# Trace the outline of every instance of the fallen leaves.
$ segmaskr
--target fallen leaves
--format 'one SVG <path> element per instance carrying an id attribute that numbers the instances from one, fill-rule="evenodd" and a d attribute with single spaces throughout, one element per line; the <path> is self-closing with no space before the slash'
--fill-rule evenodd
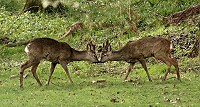
<path id="1" fill-rule="evenodd" d="M 116 99 L 118 98 L 112 97 L 110 100 L 110 101 L 115 103 L 116 102 L 120 102 Z"/>
<path id="2" fill-rule="evenodd" d="M 119 98 L 113 97 L 110 99 L 110 102 L 117 103 L 121 102 L 119 103 L 125 103 L 125 100 L 124 99 L 120 100 Z"/>
<path id="3" fill-rule="evenodd" d="M 193 6 L 184 10 L 177 12 L 166 17 L 164 17 L 164 21 L 165 21 L 170 24 L 174 23 L 177 24 L 186 19 L 189 17 L 190 17 L 199 13 L 200 9 L 200 5 L 196 5 L 194 6 Z"/>
<path id="4" fill-rule="evenodd" d="M 173 104 L 174 105 L 176 105 L 179 100 L 180 102 L 180 98 L 171 99 L 169 98 L 164 97 L 163 101 L 164 99 L 164 102 L 169 102 Z"/>
<path id="5" fill-rule="evenodd" d="M 92 83 L 102 83 L 107 81 L 104 79 L 100 79 L 98 80 L 93 80 Z"/>
<path id="6" fill-rule="evenodd" d="M 140 84 L 144 84 L 138 79 L 133 79 L 135 80 L 131 79 L 127 79 L 129 80 L 124 80 L 124 82 L 129 82 L 136 86 Z"/>

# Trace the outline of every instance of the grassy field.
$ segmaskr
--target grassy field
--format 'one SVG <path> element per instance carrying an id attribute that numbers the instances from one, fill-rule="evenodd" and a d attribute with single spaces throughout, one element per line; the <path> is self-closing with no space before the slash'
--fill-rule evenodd
<path id="1" fill-rule="evenodd" d="M 174 106 L 188 107 L 193 106 L 200 106 L 200 99 L 199 95 L 200 83 L 199 74 L 200 58 L 189 59 L 186 55 L 193 45 L 191 45 L 186 49 L 180 48 L 186 44 L 181 42 L 180 45 L 175 45 L 176 54 L 173 55 L 178 59 L 181 73 L 181 81 L 176 80 L 176 74 L 170 73 L 166 81 L 162 82 L 161 78 L 164 74 L 166 66 L 162 63 L 151 58 L 147 60 L 147 64 L 150 74 L 154 82 L 149 82 L 145 72 L 139 64 L 136 64 L 135 68 L 129 76 L 130 81 L 124 83 L 125 72 L 128 65 L 126 62 L 110 62 L 102 64 L 92 64 L 88 62 L 73 62 L 67 65 L 74 83 L 70 84 L 69 80 L 59 64 L 56 68 L 49 86 L 45 86 L 49 73 L 50 63 L 46 61 L 42 61 L 38 68 L 37 73 L 44 86 L 39 87 L 33 76 L 29 75 L 24 81 L 24 88 L 19 88 L 19 78 L 10 78 L 14 75 L 19 74 L 19 66 L 25 61 L 27 57 L 24 51 L 25 46 L 20 46 L 9 48 L 1 48 L 5 45 L 0 43 L 0 103 L 2 107 L 35 106 L 52 106 L 77 107 L 81 106 L 86 107 L 106 107 L 117 106 L 121 107 L 146 106 L 152 107 L 157 106 L 163 106 L 167 107 Z M 78 50 L 85 50 L 87 41 L 92 40 L 99 46 L 107 39 L 110 40 L 114 50 L 116 50 L 123 46 L 126 42 L 150 35 L 154 36 L 166 34 L 173 35 L 180 37 L 194 37 L 199 29 L 200 15 L 195 16 L 195 20 L 190 19 L 178 25 L 171 25 L 167 26 L 163 23 L 162 18 L 172 13 L 182 10 L 199 3 L 199 0 L 169 0 L 165 1 L 153 0 L 131 0 L 127 1 L 121 0 L 116 1 L 112 0 L 91 0 L 87 1 L 77 0 L 64 1 L 66 15 L 61 17 L 58 13 L 53 14 L 41 13 L 40 12 L 32 14 L 28 12 L 19 16 L 17 15 L 23 7 L 25 1 L 15 0 L 0 0 L 0 37 L 9 37 L 13 42 L 26 40 L 31 38 L 44 37 L 52 38 L 58 40 L 60 36 L 64 34 L 70 25 L 78 21 L 84 23 L 84 29 L 78 30 L 68 37 L 59 41 L 67 42 L 72 47 Z M 130 30 L 129 17 L 127 13 L 129 5 L 136 16 L 131 16 L 138 29 L 138 33 Z M 103 80 L 103 82 L 95 82 L 99 80 Z"/>
<path id="2" fill-rule="evenodd" d="M 28 77 L 24 80 L 24 89 L 19 88 L 19 82 L 18 78 L 11 79 L 9 78 L 11 74 L 16 74 L 19 70 L 11 71 L 1 71 L 1 80 L 0 84 L 1 86 L 0 90 L 1 106 L 63 106 L 72 107 L 83 106 L 87 107 L 100 106 L 106 107 L 115 106 L 125 106 L 123 107 L 132 106 L 199 106 L 199 91 L 200 85 L 199 74 L 193 72 L 187 73 L 181 73 L 182 81 L 178 81 L 174 75 L 170 74 L 168 77 L 167 81 L 163 82 L 161 81 L 160 77 L 162 74 L 158 72 L 153 72 L 150 69 L 150 73 L 153 78 L 153 82 L 149 82 L 143 70 L 137 70 L 133 72 L 129 77 L 133 80 L 129 82 L 124 82 L 123 79 L 124 75 L 110 74 L 103 74 L 99 76 L 93 76 L 93 77 L 81 75 L 77 76 L 76 74 L 72 73 L 72 77 L 75 83 L 70 85 L 66 76 L 61 67 L 57 67 L 56 71 L 53 76 L 52 81 L 49 86 L 44 86 L 48 76 L 48 72 L 43 69 L 46 69 L 48 64 L 46 63 L 39 66 L 38 73 L 43 85 L 42 87 L 39 87 L 32 75 Z M 98 80 L 107 80 L 101 83 L 94 82 Z"/>

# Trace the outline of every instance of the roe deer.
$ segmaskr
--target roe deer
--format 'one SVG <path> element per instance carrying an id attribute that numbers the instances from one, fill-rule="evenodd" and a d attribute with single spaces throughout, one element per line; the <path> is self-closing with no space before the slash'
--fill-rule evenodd
<path id="1" fill-rule="evenodd" d="M 32 66 L 32 67 L 31 71 L 34 77 L 40 86 L 42 85 L 36 73 L 36 70 L 39 64 L 42 59 L 45 59 L 51 62 L 50 74 L 47 82 L 46 85 L 49 85 L 50 80 L 53 73 L 56 65 L 59 64 L 62 66 L 66 73 L 71 83 L 73 83 L 73 82 L 68 71 L 68 69 L 66 65 L 70 62 L 75 61 L 85 61 L 98 62 L 98 59 L 95 52 L 95 45 L 91 42 L 90 41 L 87 45 L 87 50 L 85 51 L 78 51 L 70 47 L 67 43 L 63 42 L 59 42 L 53 39 L 47 38 L 38 38 L 30 40 L 29 44 L 26 46 L 25 51 L 26 52 L 28 56 L 28 60 L 23 64 L 20 67 L 20 87 L 24 86 L 23 85 L 23 74 L 25 69 Z"/>
<path id="2" fill-rule="evenodd" d="M 163 82 L 166 78 L 169 71 L 170 73 L 170 67 L 173 65 L 175 68 L 177 73 L 177 77 L 179 81 L 180 79 L 180 77 L 178 63 L 176 59 L 171 57 L 170 51 L 171 52 L 172 45 L 170 41 L 166 39 L 158 37 L 145 37 L 141 39 L 136 41 L 130 41 L 123 47 L 120 50 L 116 51 L 112 51 L 110 43 L 107 40 L 106 44 L 103 44 L 103 47 L 100 48 L 100 62 L 113 61 L 125 61 L 129 63 L 130 63 L 128 70 L 126 74 L 125 80 L 127 80 L 128 76 L 134 65 L 137 61 L 139 61 L 146 72 L 146 73 L 148 77 L 149 81 L 153 81 L 152 80 L 148 72 L 146 65 L 145 58 L 152 57 L 153 57 L 164 62 L 168 67 L 165 74 L 163 78 Z"/>

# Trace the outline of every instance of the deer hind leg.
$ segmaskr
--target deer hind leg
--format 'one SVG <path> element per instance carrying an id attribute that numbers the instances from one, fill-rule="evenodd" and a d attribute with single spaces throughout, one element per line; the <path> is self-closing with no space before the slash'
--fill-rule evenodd
<path id="1" fill-rule="evenodd" d="M 42 84 L 39 79 L 36 73 L 37 68 L 39 64 L 39 61 L 38 63 L 34 63 L 32 67 L 31 71 L 34 77 L 40 86 L 42 86 Z"/>
<path id="2" fill-rule="evenodd" d="M 67 63 L 65 61 L 61 61 L 60 63 L 63 68 L 65 71 L 71 83 L 73 83 L 73 82 L 70 76 L 67 66 L 66 67 Z"/>
<path id="3" fill-rule="evenodd" d="M 170 54 L 168 58 L 167 56 L 165 59 L 167 61 L 164 61 L 167 66 L 168 66 L 167 70 L 163 79 L 164 81 L 166 79 L 167 75 L 170 71 L 170 67 L 173 65 L 175 67 L 177 74 L 177 79 L 180 80 L 180 76 L 178 64 L 177 60 L 174 58 L 170 58 Z"/>
<path id="4" fill-rule="evenodd" d="M 180 80 L 180 75 L 178 63 L 176 59 L 175 58 L 171 58 L 172 65 L 175 67 L 177 75 L 177 79 Z"/>
<path id="5" fill-rule="evenodd" d="M 164 54 L 155 55 L 155 58 L 164 62 L 167 66 L 167 68 L 164 76 L 162 80 L 165 81 L 167 76 L 170 71 L 170 68 L 172 64 L 171 60 L 167 55 L 163 53 Z"/>
<path id="6" fill-rule="evenodd" d="M 130 66 L 129 64 L 128 69 L 124 80 L 127 80 L 128 76 L 133 68 L 135 64 L 135 62 L 131 63 L 130 62 Z"/>
<path id="7" fill-rule="evenodd" d="M 55 67 L 57 64 L 58 63 L 52 63 L 54 62 L 51 63 L 50 74 L 48 80 L 46 84 L 48 86 L 50 82 L 50 80 L 54 71 Z"/>
<path id="8" fill-rule="evenodd" d="M 145 60 L 143 59 L 139 59 L 139 61 L 146 72 L 147 76 L 149 80 L 149 81 L 153 81 L 152 80 L 148 71 Z"/>
<path id="9" fill-rule="evenodd" d="M 32 67 L 32 64 L 30 60 L 27 61 L 23 64 L 20 66 L 20 87 L 23 87 L 23 76 L 24 70 L 30 67 L 31 65 Z"/>

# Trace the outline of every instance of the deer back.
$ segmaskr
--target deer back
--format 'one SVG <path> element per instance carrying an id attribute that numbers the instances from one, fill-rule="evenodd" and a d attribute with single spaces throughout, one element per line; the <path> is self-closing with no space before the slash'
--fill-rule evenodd
<path id="1" fill-rule="evenodd" d="M 38 38 L 31 40 L 31 42 L 26 46 L 25 50 L 29 57 L 29 59 L 33 59 L 33 60 L 37 59 L 38 60 L 45 59 L 49 61 L 59 63 L 60 60 L 67 60 L 68 62 L 75 61 L 81 61 L 86 60 L 84 61 L 98 62 L 98 60 L 95 51 L 95 45 L 91 42 L 90 41 L 87 45 L 87 50 L 85 51 L 79 51 L 72 48 L 66 43 L 64 42 L 59 42 L 53 39 L 47 38 Z"/>
<path id="2" fill-rule="evenodd" d="M 171 45 L 170 41 L 164 38 L 156 37 L 146 37 L 136 41 L 132 41 L 126 44 L 122 49 L 124 50 L 128 50 L 128 54 L 131 54 L 132 57 L 141 57 L 141 56 L 145 58 L 147 57 L 154 56 L 154 54 L 161 52 L 168 53 L 170 52 L 170 43 Z"/>
<path id="3" fill-rule="evenodd" d="M 145 58 L 153 56 L 156 54 L 166 54 L 170 53 L 170 41 L 166 39 L 158 37 L 145 37 L 139 40 L 134 41 L 130 41 L 123 47 L 120 50 L 116 51 L 112 51 L 112 49 L 110 44 L 107 40 L 106 44 L 103 45 L 101 51 L 101 60 L 106 61 L 111 60 L 115 61 L 119 60 L 123 60 L 128 61 L 137 59 L 141 58 Z"/>
<path id="4" fill-rule="evenodd" d="M 59 60 L 57 59 L 61 57 L 65 57 L 67 58 L 71 56 L 71 48 L 68 44 L 63 42 L 59 42 L 55 40 L 48 38 L 38 38 L 34 39 L 27 45 L 25 49 L 26 53 L 30 56 L 39 59 L 37 60 L 46 59 L 53 62 L 57 62 Z"/>

